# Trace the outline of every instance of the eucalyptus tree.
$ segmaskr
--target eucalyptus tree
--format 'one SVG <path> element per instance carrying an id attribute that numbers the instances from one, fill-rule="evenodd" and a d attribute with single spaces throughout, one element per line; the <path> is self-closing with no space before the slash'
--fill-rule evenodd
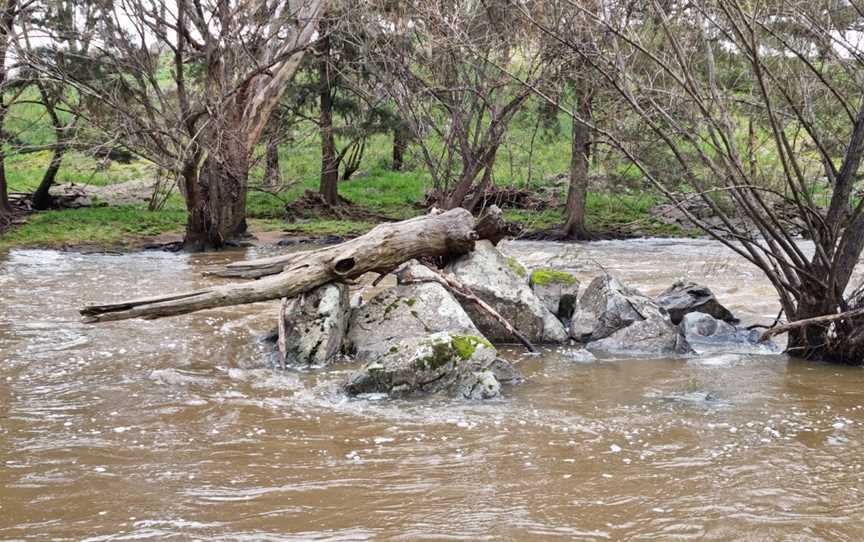
<path id="1" fill-rule="evenodd" d="M 167 171 L 173 172 L 185 197 L 188 214 L 185 241 L 188 249 L 218 248 L 246 233 L 246 191 L 253 154 L 266 126 L 315 36 L 326 0 L 263 0 L 259 2 L 184 0 L 177 2 L 162 0 L 82 0 L 101 6 L 101 15 L 94 30 L 87 61 L 91 68 L 82 72 L 63 58 L 75 55 L 68 50 L 48 58 L 34 58 L 31 68 L 59 83 L 71 85 L 82 97 L 82 114 L 108 138 L 119 141 Z"/>

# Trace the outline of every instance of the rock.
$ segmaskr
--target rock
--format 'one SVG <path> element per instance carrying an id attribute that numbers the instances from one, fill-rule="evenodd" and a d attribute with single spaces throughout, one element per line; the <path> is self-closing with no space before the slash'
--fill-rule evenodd
<path id="1" fill-rule="evenodd" d="M 285 362 L 292 365 L 321 366 L 328 364 L 340 354 L 348 323 L 349 312 L 348 289 L 344 284 L 330 283 L 299 296 L 283 301 L 282 314 L 284 328 Z"/>
<path id="2" fill-rule="evenodd" d="M 474 251 L 455 260 L 447 267 L 446 272 L 450 273 L 498 312 L 531 341 L 539 343 L 559 343 L 567 340 L 567 332 L 563 325 L 543 304 L 532 291 L 525 281 L 526 271 L 518 262 L 501 254 L 489 241 L 482 240 L 476 243 Z M 479 329 L 490 341 L 513 342 L 514 338 L 504 327 L 473 303 L 468 301 L 463 304 L 466 311 Z"/>
<path id="3" fill-rule="evenodd" d="M 533 292 L 549 311 L 556 315 L 560 320 L 569 321 L 573 314 L 578 297 L 579 283 L 574 276 L 569 273 L 549 268 L 539 268 L 530 273 L 529 284 Z"/>
<path id="4" fill-rule="evenodd" d="M 777 353 L 781 350 L 773 341 L 760 342 L 761 334 L 758 330 L 744 330 L 706 314 L 698 312 L 694 312 L 685 315 L 680 325 L 684 336 L 697 353 L 747 353 L 766 354 Z"/>
<path id="5" fill-rule="evenodd" d="M 437 332 L 448 332 L 455 335 L 483 336 L 466 312 L 446 289 L 436 282 L 421 282 L 410 284 L 400 284 L 382 291 L 365 304 L 353 310 L 350 317 L 347 336 L 348 351 L 362 361 L 371 360 L 388 353 L 393 345 L 405 339 L 420 339 Z M 434 277 L 423 265 L 410 266 L 410 273 L 421 276 L 425 272 Z"/>
<path id="6" fill-rule="evenodd" d="M 500 395 L 501 383 L 496 376 L 496 372 L 511 374 L 516 371 L 508 363 L 498 359 L 494 347 L 480 336 L 458 335 L 442 332 L 423 337 L 415 337 L 404 339 L 392 344 L 390 351 L 366 364 L 362 369 L 351 374 L 343 384 L 343 390 L 350 396 L 371 393 L 385 393 L 394 398 L 400 398 L 437 393 L 442 393 L 467 399 L 490 399 Z"/>
<path id="7" fill-rule="evenodd" d="M 677 327 L 671 321 L 667 312 L 646 296 L 621 284 L 618 280 L 607 274 L 594 279 L 581 296 L 571 322 L 571 336 L 587 345 L 588 349 L 619 353 L 626 353 L 642 355 L 683 354 L 693 352 Z"/>
<path id="8" fill-rule="evenodd" d="M 592 362 L 596 360 L 596 358 L 591 352 L 584 348 L 577 348 L 567 352 L 567 357 L 571 360 L 578 363 L 588 363 Z"/>
<path id="9" fill-rule="evenodd" d="M 673 323 L 677 325 L 682 321 L 684 315 L 694 312 L 705 313 L 717 319 L 732 323 L 739 322 L 730 311 L 719 302 L 709 288 L 692 282 L 678 281 L 654 299 L 656 303 L 667 310 Z"/>

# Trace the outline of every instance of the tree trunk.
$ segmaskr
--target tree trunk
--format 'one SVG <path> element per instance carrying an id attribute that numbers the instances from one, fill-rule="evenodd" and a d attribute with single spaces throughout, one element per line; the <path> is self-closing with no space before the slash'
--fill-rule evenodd
<path id="1" fill-rule="evenodd" d="M 1 152 L 0 155 L 0 226 L 1 226 L 7 223 L 11 220 L 12 210 L 8 197 L 8 190 L 5 172 L 5 159 Z"/>
<path id="2" fill-rule="evenodd" d="M 404 154 L 407 148 L 409 135 L 407 129 L 401 124 L 394 129 L 393 134 L 392 163 L 391 168 L 394 171 L 402 171 L 404 166 Z"/>
<path id="3" fill-rule="evenodd" d="M 9 36 L 18 13 L 18 0 L 7 0 L 0 11 L 0 88 L 4 87 L 7 78 L 6 67 L 6 60 L 9 41 Z M 12 209 L 8 199 L 8 189 L 5 168 L 5 156 L 0 148 L 0 225 L 7 223 L 11 220 Z M 3 132 L 5 118 L 8 108 L 4 94 L 0 92 L 0 133 Z"/>
<path id="4" fill-rule="evenodd" d="M 571 139 L 571 155 L 569 177 L 569 186 L 566 206 L 564 232 L 569 239 L 586 240 L 592 238 L 586 227 L 586 203 L 588 187 L 589 163 L 589 156 L 591 132 L 590 128 L 575 119 L 580 118 L 588 118 L 591 113 L 591 99 L 587 92 L 581 91 L 577 97 L 577 103 L 574 115 Z"/>
<path id="5" fill-rule="evenodd" d="M 326 19 L 322 19 L 321 26 L 322 37 L 318 44 L 319 58 L 319 89 L 320 111 L 319 126 L 322 150 L 322 158 L 320 176 L 319 192 L 328 205 L 338 205 L 339 162 L 337 156 L 333 127 L 332 79 L 330 61 L 330 41 L 327 28 Z"/>
<path id="6" fill-rule="evenodd" d="M 464 209 L 456 209 L 442 213 L 434 213 L 399 222 L 380 224 L 364 235 L 341 244 L 310 251 L 272 257 L 250 262 L 238 262 L 229 266 L 236 276 L 256 276 L 242 274 L 243 269 L 262 269 L 273 275 L 254 281 L 218 286 L 199 291 L 174 294 L 106 305 L 85 307 L 81 312 L 87 322 L 98 322 L 136 318 L 150 319 L 188 313 L 210 308 L 250 303 L 295 296 L 330 282 L 357 278 L 368 272 L 389 273 L 410 259 L 464 254 L 471 250 L 478 237 L 472 215 Z"/>
<path id="7" fill-rule="evenodd" d="M 248 157 L 241 139 L 226 130 L 221 130 L 217 132 L 220 137 L 215 143 L 215 148 L 208 149 L 208 154 L 199 168 L 196 164 L 189 164 L 184 170 L 184 179 L 186 187 L 186 200 L 188 215 L 184 245 L 185 250 L 197 251 L 219 249 L 245 235 L 247 227 L 246 222 L 246 201 L 248 170 Z"/>
<path id="8" fill-rule="evenodd" d="M 265 185 L 271 188 L 275 188 L 281 186 L 281 173 L 279 161 L 278 146 L 278 139 L 275 137 L 270 137 L 267 142 L 265 162 Z"/>
<path id="9" fill-rule="evenodd" d="M 48 167 L 43 175 L 42 181 L 33 195 L 33 207 L 37 210 L 46 210 L 51 207 L 53 200 L 50 194 L 50 189 L 54 184 L 58 172 L 62 163 L 66 150 L 65 145 L 59 145 L 54 150 Z"/>

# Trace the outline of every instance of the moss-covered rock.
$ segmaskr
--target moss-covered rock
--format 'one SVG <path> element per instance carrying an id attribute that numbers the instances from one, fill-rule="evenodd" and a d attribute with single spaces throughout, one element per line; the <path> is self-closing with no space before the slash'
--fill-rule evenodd
<path id="1" fill-rule="evenodd" d="M 532 271 L 529 280 L 530 286 L 534 293 L 549 311 L 556 315 L 563 322 L 568 322 L 572 316 L 578 299 L 579 283 L 572 274 L 551 268 L 540 268 Z"/>
<path id="2" fill-rule="evenodd" d="M 478 348 L 489 348 L 494 350 L 494 348 L 490 342 L 484 338 L 479 336 L 469 335 L 465 336 L 461 335 L 456 335 L 452 337 L 452 345 L 460 357 L 466 360 L 471 358 Z"/>
<path id="3" fill-rule="evenodd" d="M 447 333 L 436 333 L 426 337 L 402 340 L 396 349 L 368 363 L 360 370 L 350 375 L 343 385 L 344 392 L 352 396 L 371 393 L 385 393 L 392 397 L 406 397 L 436 393 L 441 393 L 471 399 L 486 399 L 498 396 L 502 382 L 517 383 L 522 378 L 511 364 L 498 358 L 494 347 L 482 337 L 474 335 L 451 335 Z"/>
<path id="4" fill-rule="evenodd" d="M 384 290 L 365 304 L 353 310 L 349 322 L 347 341 L 350 351 L 354 352 L 358 361 L 368 361 L 386 353 L 395 345 L 404 339 L 423 338 L 438 332 L 447 332 L 457 335 L 468 335 L 481 336 L 480 332 L 462 307 L 444 287 L 435 282 L 420 282 L 409 284 L 400 284 L 395 287 Z"/>

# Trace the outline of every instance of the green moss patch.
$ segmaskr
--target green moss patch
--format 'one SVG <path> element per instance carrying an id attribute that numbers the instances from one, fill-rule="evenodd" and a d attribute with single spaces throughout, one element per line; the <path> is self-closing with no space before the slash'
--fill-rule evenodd
<path id="1" fill-rule="evenodd" d="M 527 271 L 525 267 L 514 258 L 510 257 L 506 257 L 506 263 L 509 268 L 520 277 L 524 277 L 527 275 Z"/>
<path id="2" fill-rule="evenodd" d="M 549 268 L 540 268 L 531 273 L 530 281 L 532 285 L 545 286 L 553 284 L 561 284 L 569 286 L 576 284 L 576 278 L 571 274 Z"/>
<path id="3" fill-rule="evenodd" d="M 478 347 L 485 347 L 492 348 L 491 343 L 484 338 L 472 335 L 463 336 L 461 335 L 457 335 L 452 337 L 451 343 L 453 348 L 461 359 L 466 360 L 470 359 L 474 354 Z"/>

